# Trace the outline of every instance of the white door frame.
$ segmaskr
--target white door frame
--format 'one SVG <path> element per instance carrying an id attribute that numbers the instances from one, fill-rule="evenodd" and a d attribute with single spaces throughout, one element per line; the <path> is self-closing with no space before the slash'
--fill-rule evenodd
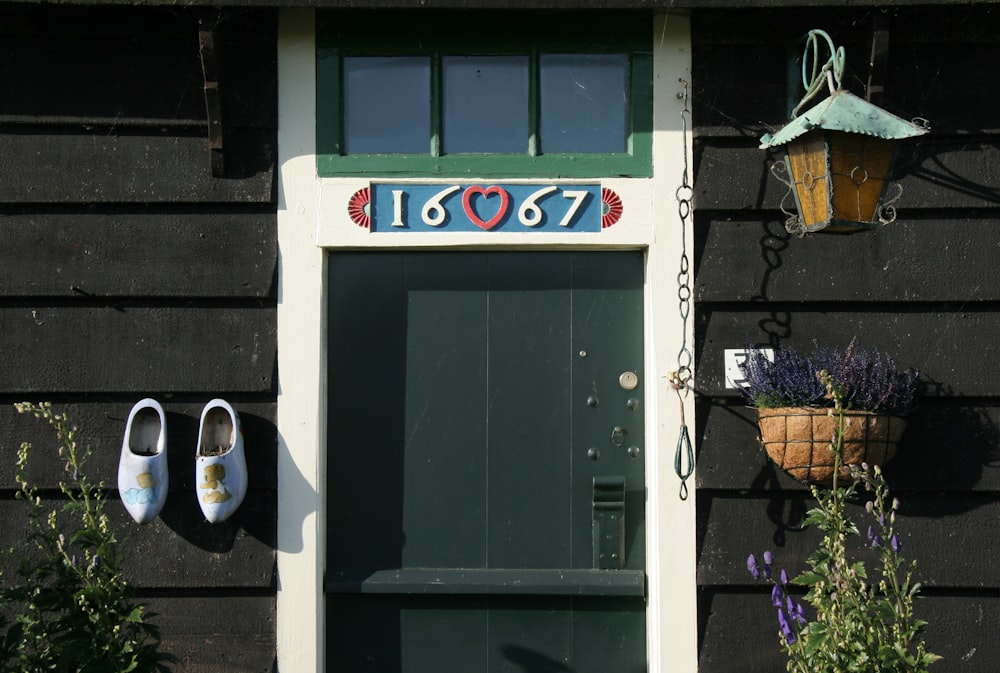
<path id="1" fill-rule="evenodd" d="M 484 234 L 433 234 L 379 235 L 359 229 L 346 217 L 346 199 L 369 180 L 319 178 L 315 168 L 315 12 L 311 9 L 287 9 L 280 12 L 278 43 L 278 286 L 277 309 L 278 367 L 277 426 L 278 449 L 277 654 L 279 671 L 309 673 L 325 671 L 325 599 L 322 585 L 327 547 L 337 542 L 325 538 L 326 365 L 326 249 L 373 247 L 482 247 Z M 694 477 L 690 481 L 690 497 L 681 501 L 673 461 L 681 415 L 679 399 L 669 380 L 669 373 L 677 369 L 683 324 L 679 314 L 677 281 L 683 230 L 687 250 L 693 250 L 692 222 L 682 228 L 676 198 L 691 151 L 689 134 L 681 132 L 690 72 L 690 27 L 686 14 L 667 13 L 653 19 L 654 40 L 653 179 L 600 181 L 613 186 L 627 204 L 621 223 L 599 234 L 539 235 L 494 232 L 486 239 L 493 248 L 524 249 L 534 248 L 641 249 L 645 251 L 645 374 L 652 402 L 646 405 L 647 547 L 648 600 L 647 631 L 649 673 L 694 673 L 697 669 L 697 629 Z M 694 424 L 693 395 L 684 398 L 686 420 Z M 685 341 L 693 343 L 691 323 Z"/>

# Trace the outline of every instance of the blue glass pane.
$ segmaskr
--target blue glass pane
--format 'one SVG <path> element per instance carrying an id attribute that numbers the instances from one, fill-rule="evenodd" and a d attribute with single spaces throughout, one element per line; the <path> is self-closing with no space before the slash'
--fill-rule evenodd
<path id="1" fill-rule="evenodd" d="M 442 148 L 444 153 L 527 153 L 529 139 L 528 118 L 529 62 L 527 56 L 450 56 L 443 59 L 443 131 Z"/>
<path id="2" fill-rule="evenodd" d="M 626 54 L 543 54 L 540 58 L 540 147 L 541 153 L 610 153 L 627 151 L 628 121 L 628 60 Z"/>
<path id="3" fill-rule="evenodd" d="M 344 57 L 344 153 L 351 154 L 394 153 L 430 153 L 430 59 L 426 57 Z"/>

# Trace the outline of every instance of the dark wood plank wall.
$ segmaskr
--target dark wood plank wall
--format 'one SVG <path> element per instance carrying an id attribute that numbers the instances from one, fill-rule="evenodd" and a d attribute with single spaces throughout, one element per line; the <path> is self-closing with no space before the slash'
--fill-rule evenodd
<path id="1" fill-rule="evenodd" d="M 275 659 L 276 395 L 276 15 L 271 10 L 233 10 L 215 34 L 220 62 L 226 174 L 212 177 L 197 9 L 0 5 L 0 68 L 3 84 L 0 106 L 0 349 L 4 362 L 0 382 L 0 547 L 20 539 L 20 504 L 13 500 L 13 454 L 22 439 L 38 443 L 32 474 L 43 486 L 53 488 L 60 473 L 45 428 L 15 413 L 11 403 L 20 399 L 49 400 L 72 417 L 94 452 L 87 472 L 114 487 L 125 421 L 132 404 L 146 395 L 159 399 L 167 411 L 171 492 L 160 518 L 144 527 L 132 522 L 111 490 L 108 511 L 127 550 L 129 577 L 158 616 L 165 648 L 183 660 L 177 671 L 220 672 L 273 671 Z M 198 420 L 203 404 L 217 395 L 230 401 L 243 418 L 250 489 L 240 510 L 224 524 L 208 525 L 197 506 L 193 469 Z"/>
<path id="2" fill-rule="evenodd" d="M 756 440 L 755 414 L 723 382 L 723 350 L 753 342 L 809 349 L 814 338 L 844 346 L 854 336 L 921 370 L 926 384 L 921 405 L 887 474 L 903 505 L 904 552 L 918 559 L 926 587 L 918 612 L 931 623 L 926 634 L 931 648 L 946 658 L 933 669 L 942 673 L 994 672 L 1000 661 L 1000 564 L 1000 475 L 994 467 L 1000 457 L 1000 275 L 995 262 L 1000 252 L 1000 115 L 991 64 L 1000 60 L 1000 10 L 981 6 L 883 8 L 693 11 L 693 109 L 696 203 L 695 239 L 697 383 L 699 648 L 702 673 L 784 670 L 766 587 L 752 584 L 744 567 L 747 553 L 773 549 L 781 563 L 797 573 L 817 539 L 815 531 L 799 528 L 810 499 L 805 489 L 769 464 Z M 906 117 L 926 117 L 934 132 L 902 154 L 903 192 L 898 221 L 874 232 L 842 237 L 821 234 L 798 240 L 785 233 L 779 203 L 785 188 L 766 171 L 768 155 L 757 148 L 757 137 L 787 120 L 787 59 L 801 57 L 801 39 L 810 28 L 823 28 L 848 50 L 848 88 L 863 96 L 874 22 L 890 31 L 883 107 Z"/>

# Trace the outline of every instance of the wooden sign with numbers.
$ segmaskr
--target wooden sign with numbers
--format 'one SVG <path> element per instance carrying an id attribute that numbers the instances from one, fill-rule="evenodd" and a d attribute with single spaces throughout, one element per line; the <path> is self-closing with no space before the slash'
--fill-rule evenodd
<path id="1" fill-rule="evenodd" d="M 351 217 L 359 225 L 376 232 L 414 232 L 418 231 L 465 232 L 598 232 L 614 224 L 622 214 L 622 200 L 612 191 L 597 184 L 375 184 L 354 194 L 348 208 Z"/>

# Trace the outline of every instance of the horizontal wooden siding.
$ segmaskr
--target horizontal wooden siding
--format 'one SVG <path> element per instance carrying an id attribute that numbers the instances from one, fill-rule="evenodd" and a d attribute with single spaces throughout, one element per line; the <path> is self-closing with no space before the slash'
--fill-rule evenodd
<path id="1" fill-rule="evenodd" d="M 993 467 L 1000 453 L 1000 366 L 996 357 L 1000 325 L 1000 279 L 995 262 L 1000 249 L 1000 184 L 996 170 L 1000 149 L 995 87 L 983 80 L 983 65 L 1000 57 L 1000 14 L 987 7 L 953 6 L 933 8 L 693 11 L 693 114 L 695 141 L 696 238 L 695 275 L 697 371 L 699 653 L 702 673 L 784 669 L 767 586 L 753 583 L 745 569 L 746 555 L 772 549 L 781 565 L 798 573 L 819 535 L 801 524 L 812 501 L 804 488 L 768 462 L 757 440 L 756 415 L 724 382 L 723 349 L 742 347 L 748 342 L 810 350 L 814 339 L 844 347 L 853 338 L 892 354 L 900 364 L 920 368 L 925 385 L 920 405 L 886 474 L 902 503 L 900 522 L 904 554 L 917 560 L 925 588 L 918 614 L 928 620 L 929 647 L 946 658 L 932 670 L 950 673 L 994 672 L 1000 653 L 991 634 L 1000 622 L 1000 572 L 992 561 L 1000 547 L 1000 481 Z M 933 132 L 903 149 L 900 159 L 902 193 L 897 221 L 873 232 L 844 236 L 816 234 L 800 240 L 785 233 L 780 203 L 786 188 L 766 170 L 773 156 L 757 148 L 759 136 L 788 121 L 788 78 L 800 97 L 799 66 L 803 37 L 811 28 L 823 28 L 848 52 L 846 87 L 863 96 L 875 23 L 889 31 L 889 53 L 879 105 L 906 118 L 927 117 Z"/>
<path id="2" fill-rule="evenodd" d="M 81 440 L 94 450 L 86 472 L 111 486 L 107 511 L 125 550 L 127 577 L 158 617 L 164 649 L 181 658 L 176 671 L 273 671 L 275 657 L 276 375 L 276 16 L 271 10 L 224 13 L 215 36 L 221 76 L 225 173 L 213 177 L 199 40 L 199 19 L 216 20 L 216 10 L 161 8 L 4 5 L 0 34 L 0 72 L 5 73 L 0 112 L 0 350 L 5 363 L 0 378 L 0 484 L 0 548 L 22 540 L 23 505 L 13 499 L 13 455 L 22 440 L 37 445 L 29 474 L 44 489 L 54 489 L 61 474 L 47 429 L 14 411 L 12 403 L 21 399 L 50 400 L 79 426 Z M 200 410 L 213 397 L 227 398 L 242 416 L 250 487 L 241 509 L 224 524 L 208 525 L 196 503 L 194 461 Z M 149 395 L 166 408 L 171 491 L 160 517 L 144 527 L 134 523 L 117 501 L 116 475 L 124 428 L 132 404 Z"/>

